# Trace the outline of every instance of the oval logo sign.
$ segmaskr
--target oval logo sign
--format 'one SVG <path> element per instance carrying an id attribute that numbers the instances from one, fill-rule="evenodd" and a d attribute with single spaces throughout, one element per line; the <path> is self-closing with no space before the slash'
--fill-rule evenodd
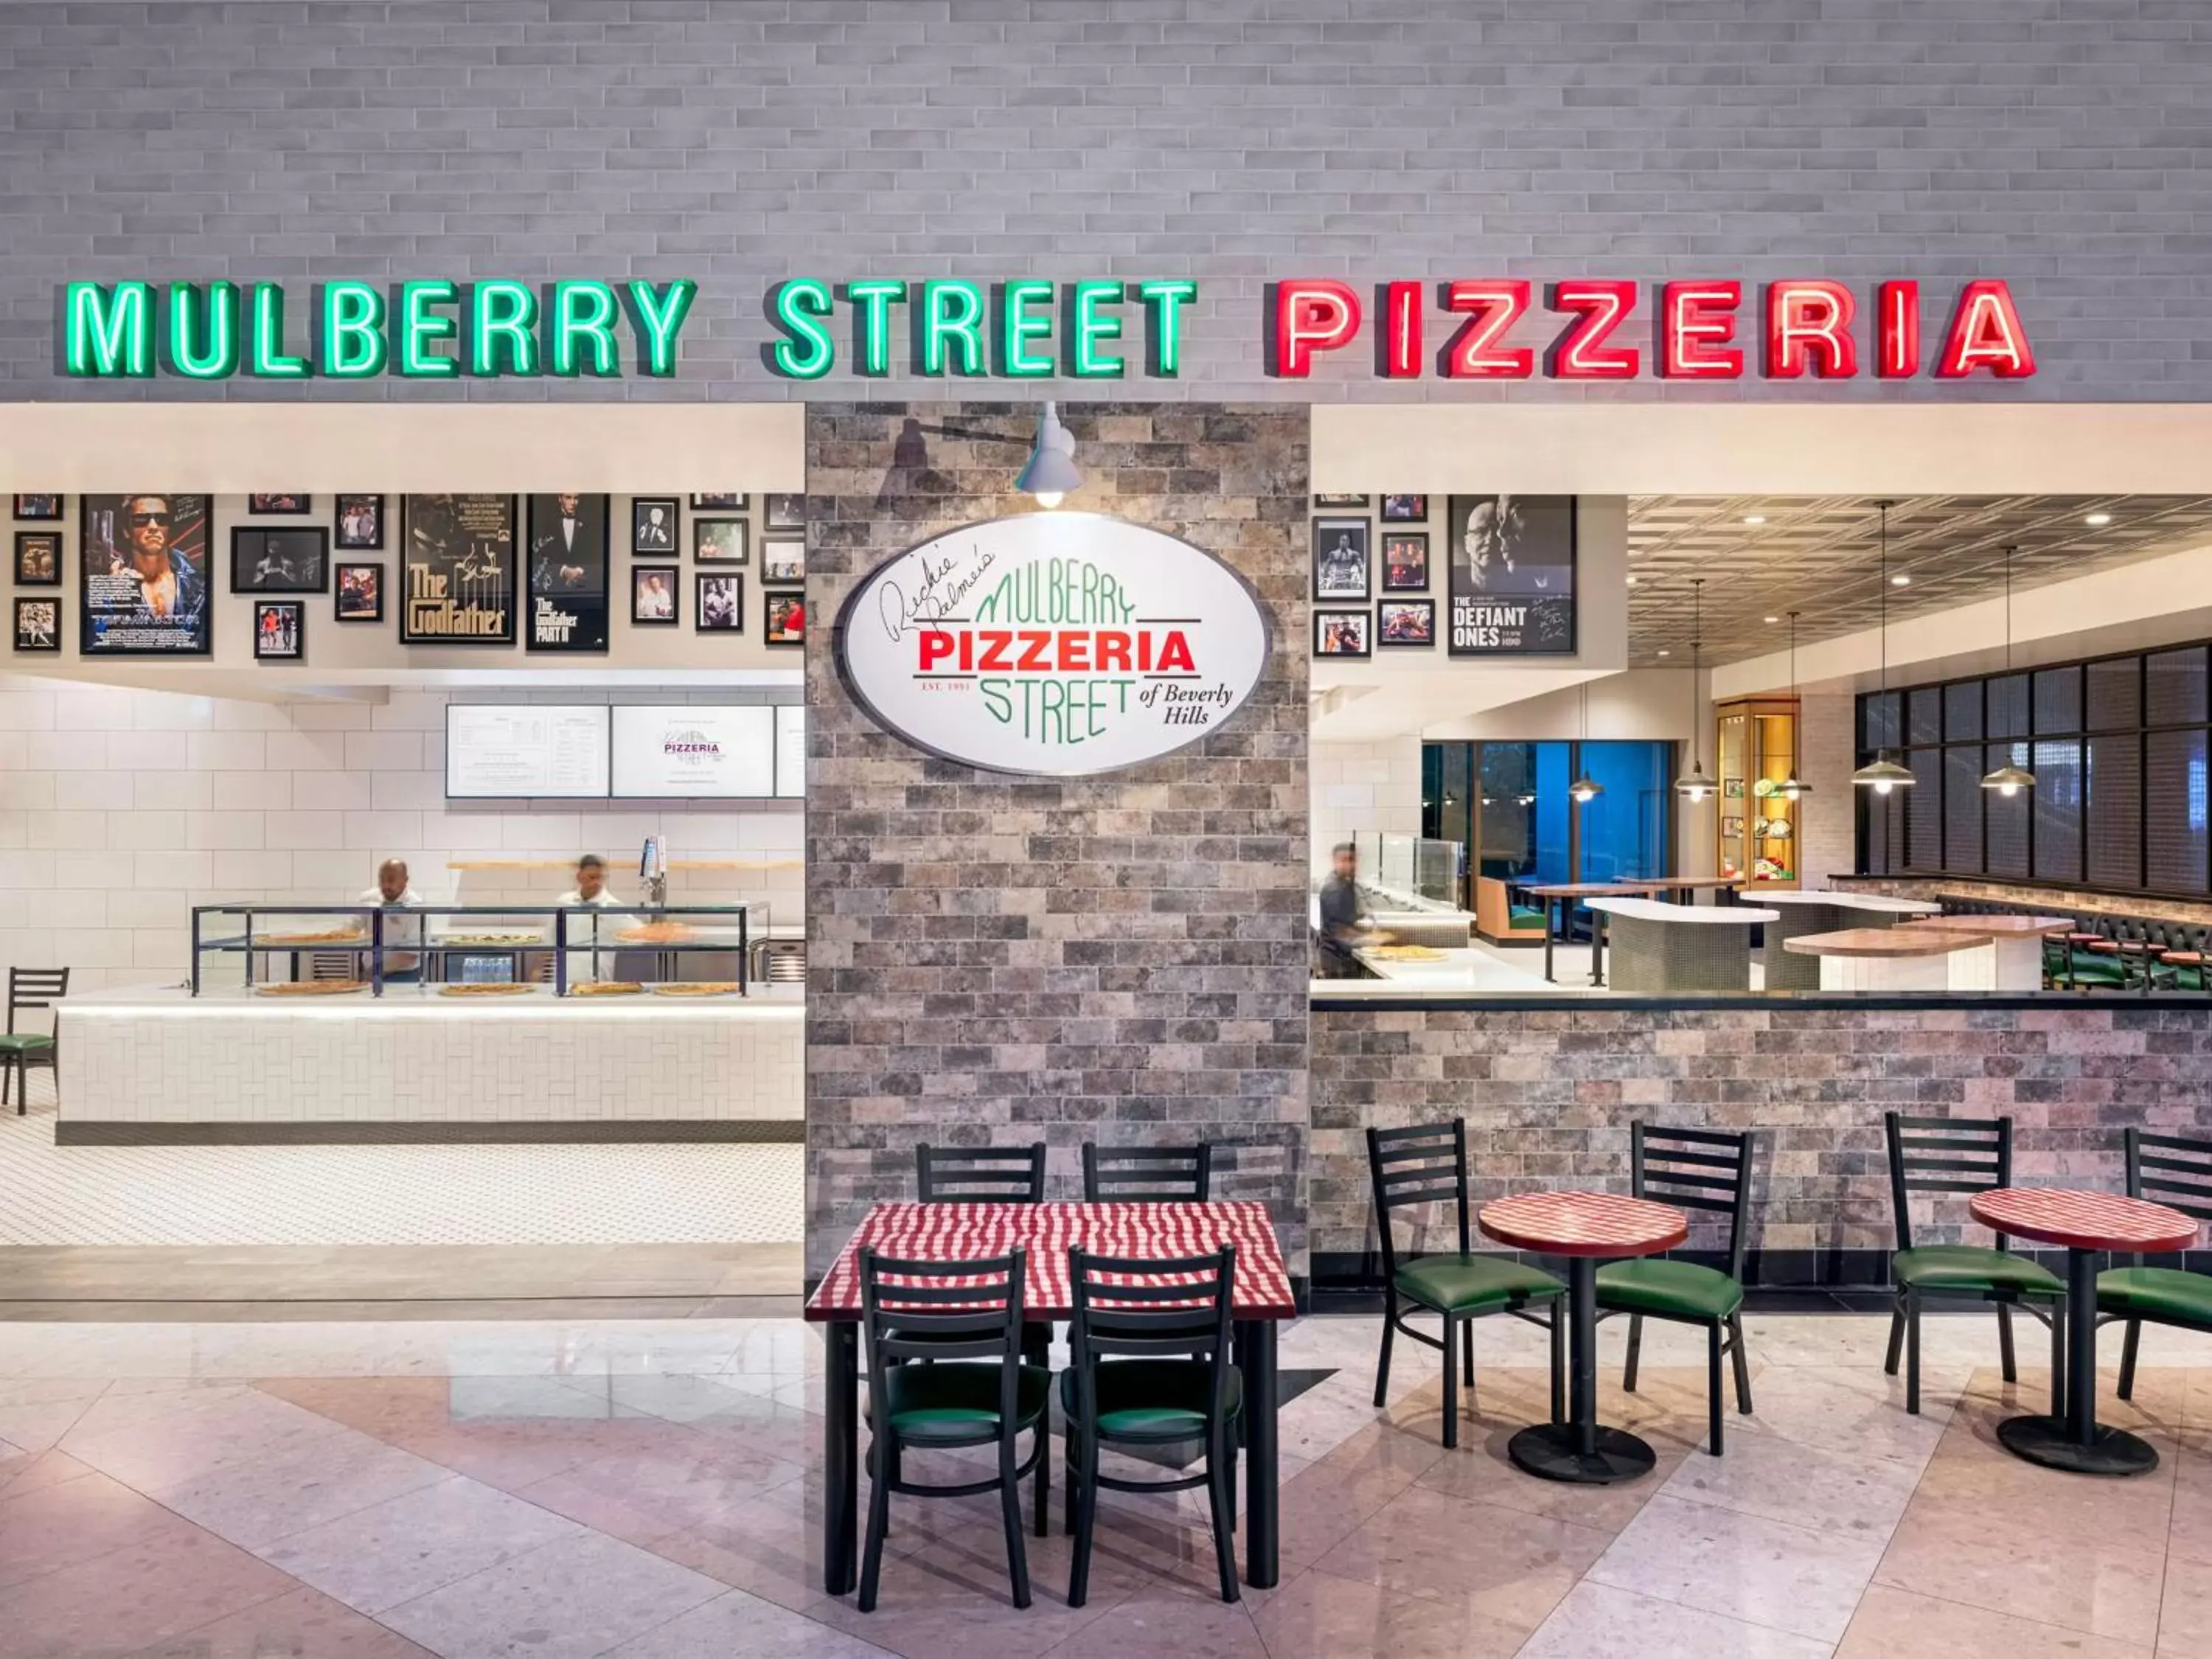
<path id="1" fill-rule="evenodd" d="M 1175 751 L 1220 729 L 1252 694 L 1267 663 L 1271 637 L 1267 614 L 1244 580 L 1205 550 L 1160 532 L 1097 514 L 1042 513 L 967 526 L 937 537 L 877 568 L 847 599 L 834 629 L 835 657 L 848 687 L 878 724 L 921 750 L 986 770 L 1074 777 L 1115 770 Z"/>

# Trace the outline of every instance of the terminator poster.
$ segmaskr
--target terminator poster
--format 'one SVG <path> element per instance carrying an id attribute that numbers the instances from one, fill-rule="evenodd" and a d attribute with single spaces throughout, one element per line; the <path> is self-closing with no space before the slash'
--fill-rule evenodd
<path id="1" fill-rule="evenodd" d="M 400 639 L 403 643 L 512 645 L 516 639 L 515 502 L 513 495 L 484 494 L 409 495 L 404 501 Z"/>
<path id="2" fill-rule="evenodd" d="M 528 498 L 530 621 L 525 645 L 532 652 L 605 653 L 609 644 L 609 531 L 607 495 L 575 493 L 536 494 Z"/>
<path id="3" fill-rule="evenodd" d="M 1571 654 L 1577 649 L 1575 500 L 1571 495 L 1453 495 L 1449 517 L 1449 655 L 1455 657 Z"/>
<path id="4" fill-rule="evenodd" d="M 210 497 L 202 493 L 86 494 L 82 499 L 80 649 L 84 655 L 210 655 L 212 613 L 209 581 Z"/>

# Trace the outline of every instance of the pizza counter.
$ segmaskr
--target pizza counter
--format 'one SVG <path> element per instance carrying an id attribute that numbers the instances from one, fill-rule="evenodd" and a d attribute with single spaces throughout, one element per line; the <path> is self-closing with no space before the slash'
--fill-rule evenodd
<path id="1" fill-rule="evenodd" d="M 798 1140 L 803 1130 L 805 1008 L 801 987 L 755 988 L 748 997 L 668 988 L 608 995 L 556 995 L 549 987 L 388 986 L 382 993 L 258 994 L 241 988 L 193 994 L 185 988 L 101 991 L 70 997 L 60 1010 L 58 1143 L 101 1144 L 510 1140 Z"/>

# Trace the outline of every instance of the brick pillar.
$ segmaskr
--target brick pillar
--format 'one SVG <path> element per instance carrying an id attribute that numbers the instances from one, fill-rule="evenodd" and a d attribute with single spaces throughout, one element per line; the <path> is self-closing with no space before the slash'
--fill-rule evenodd
<path id="1" fill-rule="evenodd" d="M 1115 775 L 1064 781 L 1008 777 L 930 757 L 878 728 L 848 696 L 829 652 L 830 623 L 854 585 L 884 560 L 957 525 L 1037 509 L 1011 490 L 1036 428 L 1037 404 L 813 404 L 809 407 L 807 918 L 807 1273 L 817 1276 L 874 1200 L 913 1196 L 915 1144 L 1049 1142 L 1054 1193 L 1079 1193 L 1079 1144 L 1216 1142 L 1216 1195 L 1268 1200 L 1297 1273 L 1305 1272 L 1308 1012 L 1307 417 L 1304 409 L 1188 404 L 1063 404 L 1087 483 L 1071 504 L 1169 532 L 1209 550 L 1245 576 L 1271 611 L 1275 650 L 1263 683 L 1225 729 L 1180 752 Z"/>

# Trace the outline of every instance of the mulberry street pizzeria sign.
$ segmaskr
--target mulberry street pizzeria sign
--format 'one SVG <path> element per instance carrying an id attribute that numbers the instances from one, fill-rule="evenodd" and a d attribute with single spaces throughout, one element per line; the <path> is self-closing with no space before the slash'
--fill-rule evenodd
<path id="1" fill-rule="evenodd" d="M 860 703 L 885 730 L 936 756 L 1000 773 L 1073 777 L 1112 771 L 1170 753 L 1221 729 L 1255 691 L 1270 656 L 1270 623 L 1255 595 L 1239 575 L 1200 548 L 1158 531 L 1097 514 L 1044 513 L 963 526 L 879 565 L 848 597 L 836 622 L 832 641 L 840 673 Z"/>

